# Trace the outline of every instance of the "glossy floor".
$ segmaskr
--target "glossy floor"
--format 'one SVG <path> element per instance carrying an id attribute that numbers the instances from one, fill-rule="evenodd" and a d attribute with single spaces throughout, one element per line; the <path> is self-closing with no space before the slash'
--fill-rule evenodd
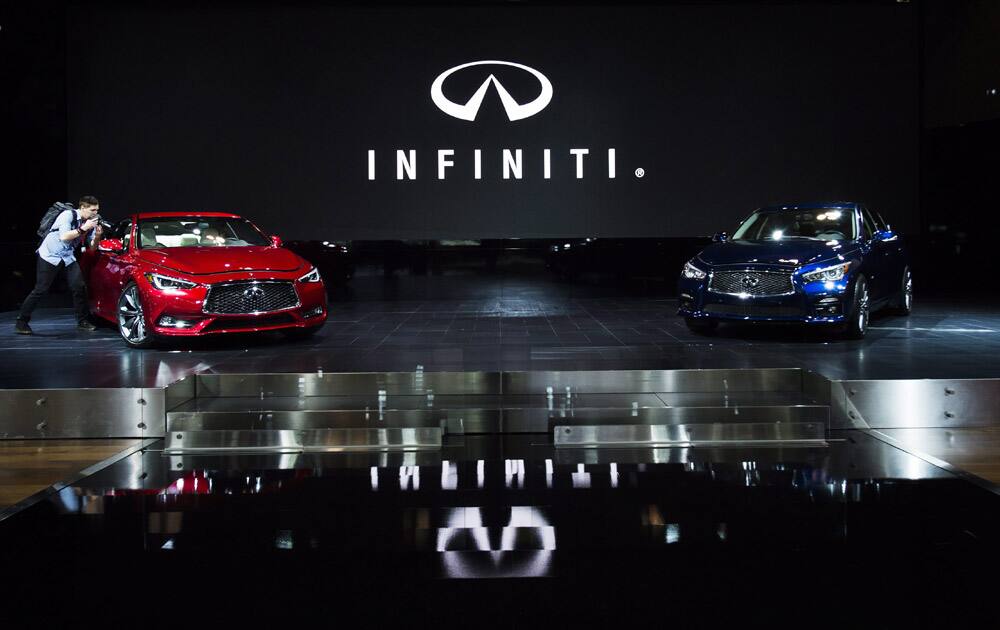
<path id="1" fill-rule="evenodd" d="M 342 620 L 348 611 L 420 625 L 443 619 L 458 623 L 534 625 L 551 617 L 609 622 L 633 617 L 686 619 L 777 620 L 791 613 L 851 618 L 850 594 L 875 590 L 886 602 L 906 600 L 906 606 L 887 605 L 885 619 L 866 610 L 865 623 L 927 619 L 940 615 L 957 622 L 973 614 L 984 585 L 975 571 L 995 566 L 1000 517 L 997 496 L 863 433 L 836 432 L 828 447 L 699 449 L 555 449 L 546 435 L 484 436 L 450 439 L 442 449 L 400 453 L 311 454 L 169 457 L 152 448 L 121 461 L 0 524 L 0 553 L 5 566 L 45 566 L 45 574 L 23 571 L 5 593 L 31 599 L 60 592 L 54 605 L 72 610 L 117 594 L 116 608 L 149 599 L 174 616 L 187 605 L 226 602 L 224 617 L 328 613 Z"/>
<path id="2" fill-rule="evenodd" d="M 860 342 L 832 339 L 823 333 L 788 325 L 754 326 L 726 325 L 711 337 L 692 334 L 675 314 L 676 301 L 663 298 L 559 291 L 558 285 L 510 284 L 486 297 L 463 300 L 436 299 L 364 300 L 340 298 L 332 302 L 330 321 L 313 340 L 290 342 L 277 335 L 239 336 L 202 340 L 143 351 L 127 349 L 109 326 L 92 333 L 77 333 L 69 310 L 39 311 L 32 323 L 37 335 L 26 337 L 13 335 L 14 313 L 0 314 L 0 388 L 162 386 L 194 371 L 246 372 L 303 371 L 409 371 L 422 364 L 425 370 L 545 370 L 800 367 L 815 370 L 830 378 L 975 378 L 1000 376 L 1000 309 L 985 303 L 921 302 L 911 317 L 875 316 L 868 337 Z"/>

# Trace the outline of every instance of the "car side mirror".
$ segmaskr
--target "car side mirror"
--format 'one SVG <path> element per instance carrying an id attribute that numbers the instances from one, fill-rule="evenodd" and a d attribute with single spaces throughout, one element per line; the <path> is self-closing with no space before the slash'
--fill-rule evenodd
<path id="1" fill-rule="evenodd" d="M 717 233 L 713 235 L 712 240 L 714 242 L 720 243 L 728 241 L 728 234 L 724 231 Z"/>
<path id="2" fill-rule="evenodd" d="M 119 253 L 125 250 L 123 242 L 119 239 L 111 238 L 101 240 L 98 244 L 98 250 L 102 252 L 113 253 Z"/>
<path id="3" fill-rule="evenodd" d="M 282 247 L 283 243 L 282 239 L 276 235 L 271 235 L 271 241 L 272 247 L 278 248 Z"/>

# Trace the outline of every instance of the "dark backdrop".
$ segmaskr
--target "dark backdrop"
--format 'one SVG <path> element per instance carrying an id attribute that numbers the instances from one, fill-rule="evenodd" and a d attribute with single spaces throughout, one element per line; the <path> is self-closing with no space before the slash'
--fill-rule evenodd
<path id="1" fill-rule="evenodd" d="M 561 6 L 394 7 L 226 6 L 220 8 L 73 6 L 68 15 L 68 184 L 70 195 L 94 192 L 109 216 L 136 210 L 220 209 L 245 213 L 273 232 L 297 239 L 434 239 L 451 238 L 697 236 L 729 228 L 756 205 L 792 200 L 861 199 L 881 209 L 905 230 L 917 230 L 918 20 L 910 4 L 791 4 L 753 6 L 585 7 Z M 508 122 L 495 91 L 487 95 L 476 122 L 461 121 L 441 113 L 430 100 L 431 81 L 447 68 L 484 58 L 514 61 L 536 68 L 552 81 L 555 96 L 543 112 L 522 121 Z M 499 80 L 522 104 L 538 94 L 538 84 L 522 73 L 500 70 Z M 489 73 L 456 75 L 445 95 L 464 103 Z M 501 152 L 504 148 L 524 150 L 523 180 L 501 179 Z M 395 149 L 416 150 L 417 180 L 395 179 Z M 443 181 L 437 179 L 436 149 L 454 149 L 454 164 Z M 577 179 L 569 148 L 589 148 L 583 179 Z M 483 180 L 473 179 L 472 150 L 483 149 Z M 607 178 L 606 149 L 617 151 L 617 178 Z M 552 150 L 552 179 L 542 179 L 542 151 Z M 377 151 L 376 179 L 368 180 L 366 154 Z"/>

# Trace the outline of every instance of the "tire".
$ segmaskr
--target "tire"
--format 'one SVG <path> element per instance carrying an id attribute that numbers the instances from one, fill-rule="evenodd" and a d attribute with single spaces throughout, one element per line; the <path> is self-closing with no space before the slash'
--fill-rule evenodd
<path id="1" fill-rule="evenodd" d="M 893 313 L 900 316 L 908 316 L 912 312 L 913 302 L 913 292 L 912 275 L 909 267 L 905 267 L 901 278 L 901 282 L 898 297 L 893 309 Z"/>
<path id="2" fill-rule="evenodd" d="M 685 322 L 688 328 L 693 332 L 700 334 L 707 334 L 712 332 L 718 327 L 718 321 L 711 319 L 700 319 L 689 317 L 685 317 Z"/>
<path id="3" fill-rule="evenodd" d="M 870 295 L 865 277 L 860 275 L 855 284 L 853 305 L 842 335 L 849 339 L 863 339 L 867 331 L 870 312 Z"/>
<path id="4" fill-rule="evenodd" d="M 130 347 L 140 349 L 152 347 L 156 342 L 156 338 L 148 329 L 141 301 L 141 294 L 135 282 L 129 282 L 119 296 L 116 312 L 117 329 L 124 342 Z"/>
<path id="5" fill-rule="evenodd" d="M 282 330 L 283 335 L 287 338 L 292 340 L 305 339 L 312 337 L 323 325 L 318 325 L 316 326 L 311 326 L 307 328 L 291 328 Z"/>

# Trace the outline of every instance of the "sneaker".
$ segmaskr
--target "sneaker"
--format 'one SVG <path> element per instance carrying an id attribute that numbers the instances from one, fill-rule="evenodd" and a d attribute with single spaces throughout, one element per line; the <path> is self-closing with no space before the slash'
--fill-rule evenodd
<path id="1" fill-rule="evenodd" d="M 89 321 L 83 320 L 78 323 L 78 329 L 87 332 L 91 332 L 96 330 L 96 326 Z"/>
<path id="2" fill-rule="evenodd" d="M 17 334 L 30 335 L 34 333 L 26 321 L 18 319 L 15 323 L 15 331 Z"/>

